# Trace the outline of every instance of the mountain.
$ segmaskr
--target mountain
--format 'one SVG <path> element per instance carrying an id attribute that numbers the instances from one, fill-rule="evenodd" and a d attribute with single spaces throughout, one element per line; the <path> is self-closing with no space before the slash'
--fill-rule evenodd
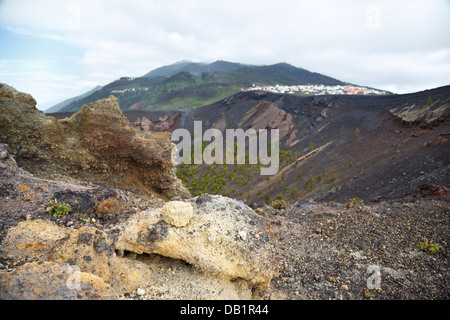
<path id="1" fill-rule="evenodd" d="M 286 63 L 278 63 L 270 66 L 252 67 L 248 67 L 242 68 L 236 71 L 237 74 L 245 78 L 249 81 L 253 83 L 274 84 L 290 84 L 294 85 L 303 84 L 319 84 L 331 86 L 338 85 L 345 85 L 345 83 L 336 79 L 300 68 L 295 67 Z"/>
<path id="2" fill-rule="evenodd" d="M 101 86 L 96 86 L 96 87 L 89 91 L 81 95 L 65 100 L 49 108 L 44 111 L 46 113 L 50 113 L 57 112 L 72 103 L 82 99 L 94 93 L 102 88 Z"/>
<path id="3" fill-rule="evenodd" d="M 142 76 L 148 78 L 169 77 L 181 72 L 188 72 L 196 76 L 201 76 L 202 73 L 225 72 L 232 72 L 247 66 L 243 64 L 237 63 L 233 63 L 220 60 L 210 64 L 202 63 L 196 63 L 188 61 L 183 60 L 173 64 L 155 69 L 148 73 Z"/>
<path id="4" fill-rule="evenodd" d="M 332 78 L 284 63 L 267 66 L 257 66 L 221 61 L 217 61 L 210 64 L 183 61 L 153 70 L 142 77 L 134 78 L 123 77 L 82 98 L 73 98 L 72 102 L 57 110 L 63 112 L 77 111 L 84 105 L 112 95 L 117 97 L 122 110 L 182 109 L 187 109 L 207 105 L 225 98 L 253 85 L 300 85 L 304 84 L 329 85 L 345 85 L 346 83 Z"/>

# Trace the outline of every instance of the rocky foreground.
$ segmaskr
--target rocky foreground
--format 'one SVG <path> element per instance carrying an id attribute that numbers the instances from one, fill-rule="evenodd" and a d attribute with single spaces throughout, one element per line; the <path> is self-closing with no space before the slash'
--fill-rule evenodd
<path id="1" fill-rule="evenodd" d="M 141 135 L 128 126 L 112 99 L 87 106 L 69 119 L 59 121 L 39 114 L 31 97 L 8 88 L 0 94 L 0 108 L 4 108 L 0 126 L 0 142 L 0 299 L 268 299 L 449 299 L 449 260 L 448 256 L 450 193 L 447 187 L 425 186 L 410 198 L 372 203 L 362 203 L 357 199 L 342 203 L 297 202 L 279 210 L 266 206 L 249 206 L 241 201 L 216 195 L 203 194 L 192 199 L 173 174 L 173 164 L 162 158 L 170 147 L 167 138 Z M 72 210 L 57 217 L 45 211 L 53 199 L 71 205 Z M 115 139 L 120 132 L 129 138 Z M 437 245 L 425 247 L 425 241 Z"/>

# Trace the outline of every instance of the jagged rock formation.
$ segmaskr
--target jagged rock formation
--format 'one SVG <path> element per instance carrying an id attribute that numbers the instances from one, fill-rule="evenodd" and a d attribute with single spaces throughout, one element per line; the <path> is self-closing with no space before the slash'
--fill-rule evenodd
<path id="1" fill-rule="evenodd" d="M 21 167 L 38 176 L 42 177 L 68 180 L 67 175 L 74 180 L 107 185 L 152 197 L 170 198 L 176 196 L 189 197 L 189 193 L 175 176 L 175 169 L 170 156 L 173 146 L 167 133 L 140 133 L 130 126 L 126 117 L 122 113 L 114 96 L 87 105 L 69 118 L 60 120 L 45 115 L 34 108 L 35 102 L 31 96 L 19 93 L 3 83 L 0 87 L 0 141 L 7 144 Z"/>
<path id="2" fill-rule="evenodd" d="M 237 126 L 246 130 L 249 128 L 253 128 L 257 130 L 262 129 L 279 129 L 279 136 L 280 140 L 288 139 L 288 145 L 293 147 L 298 140 L 296 137 L 297 129 L 293 123 L 293 119 L 292 115 L 279 108 L 275 104 L 263 101 L 247 112 Z"/>
<path id="3" fill-rule="evenodd" d="M 408 104 L 390 109 L 390 112 L 401 120 L 406 124 L 412 126 L 419 126 L 423 128 L 430 128 L 446 121 L 446 119 L 450 118 L 450 97 L 439 99 L 437 101 L 433 102 L 430 95 L 430 99 L 426 105 L 418 104 Z"/>

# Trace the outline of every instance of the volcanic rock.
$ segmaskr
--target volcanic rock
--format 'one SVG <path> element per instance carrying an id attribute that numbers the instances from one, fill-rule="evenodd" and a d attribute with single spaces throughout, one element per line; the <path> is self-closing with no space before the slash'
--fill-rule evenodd
<path id="1" fill-rule="evenodd" d="M 146 253 L 157 254 L 185 261 L 207 272 L 229 279 L 241 278 L 247 281 L 252 285 L 267 289 L 270 281 L 276 274 L 277 267 L 275 256 L 269 243 L 270 231 L 267 225 L 268 221 L 258 215 L 251 209 L 241 202 L 220 196 L 209 195 L 206 201 L 199 202 L 188 224 L 183 227 L 176 227 L 166 222 L 161 209 L 140 212 L 122 224 L 120 235 L 115 245 L 116 249 L 120 249 L 140 253 Z M 247 237 L 241 237 L 244 231 Z"/>
<path id="2" fill-rule="evenodd" d="M 112 96 L 87 105 L 69 118 L 58 120 L 30 107 L 35 102 L 29 95 L 19 93 L 12 87 L 3 84 L 0 88 L 0 125 L 0 143 L 9 144 L 10 152 L 18 162 L 19 166 L 39 177 L 70 181 L 81 181 L 118 188 L 155 198 L 171 198 L 177 195 L 187 198 L 190 194 L 175 175 L 175 164 L 170 160 L 173 146 L 168 133 L 139 133 L 129 125 L 128 121 L 121 111 L 116 98 Z"/>

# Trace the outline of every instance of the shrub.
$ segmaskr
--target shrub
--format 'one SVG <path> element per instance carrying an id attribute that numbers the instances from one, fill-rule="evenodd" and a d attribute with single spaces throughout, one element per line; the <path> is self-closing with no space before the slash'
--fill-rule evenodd
<path id="1" fill-rule="evenodd" d="M 296 200 L 298 198 L 299 194 L 299 192 L 297 188 L 294 188 L 291 190 L 290 197 L 292 200 Z"/>
<path id="2" fill-rule="evenodd" d="M 71 206 L 68 204 L 62 203 L 58 203 L 57 199 L 51 200 L 46 210 L 48 212 L 54 216 L 54 217 L 58 218 L 61 216 L 63 216 L 71 211 Z"/>
<path id="3" fill-rule="evenodd" d="M 306 182 L 305 181 L 304 189 L 307 190 L 311 191 L 313 187 L 314 182 L 314 178 L 310 175 Z"/>
<path id="4" fill-rule="evenodd" d="M 440 250 L 439 244 L 433 243 L 433 241 L 428 242 L 428 240 L 427 240 L 423 242 L 420 242 L 419 246 L 420 250 L 426 252 L 430 254 L 435 254 L 439 252 Z"/>
<path id="5" fill-rule="evenodd" d="M 87 217 L 89 218 L 79 218 L 85 223 L 90 224 L 91 222 L 91 218 Z"/>
<path id="6" fill-rule="evenodd" d="M 320 183 L 322 180 L 322 176 L 323 175 L 319 174 L 316 179 L 317 183 Z"/>
<path id="7" fill-rule="evenodd" d="M 278 199 L 272 202 L 272 207 L 275 209 L 279 210 L 285 208 L 287 205 L 286 201 L 285 201 L 281 199 Z"/>
<path id="8" fill-rule="evenodd" d="M 271 204 L 270 203 L 270 197 L 268 193 L 265 197 L 264 203 L 267 205 Z"/>
<path id="9" fill-rule="evenodd" d="M 353 198 L 347 199 L 347 203 L 356 204 L 363 204 L 363 200 L 357 197 L 355 197 Z"/>
<path id="10" fill-rule="evenodd" d="M 329 184 L 335 181 L 336 181 L 337 178 L 335 169 L 334 168 L 330 168 L 325 174 L 326 179 L 326 183 Z"/>

